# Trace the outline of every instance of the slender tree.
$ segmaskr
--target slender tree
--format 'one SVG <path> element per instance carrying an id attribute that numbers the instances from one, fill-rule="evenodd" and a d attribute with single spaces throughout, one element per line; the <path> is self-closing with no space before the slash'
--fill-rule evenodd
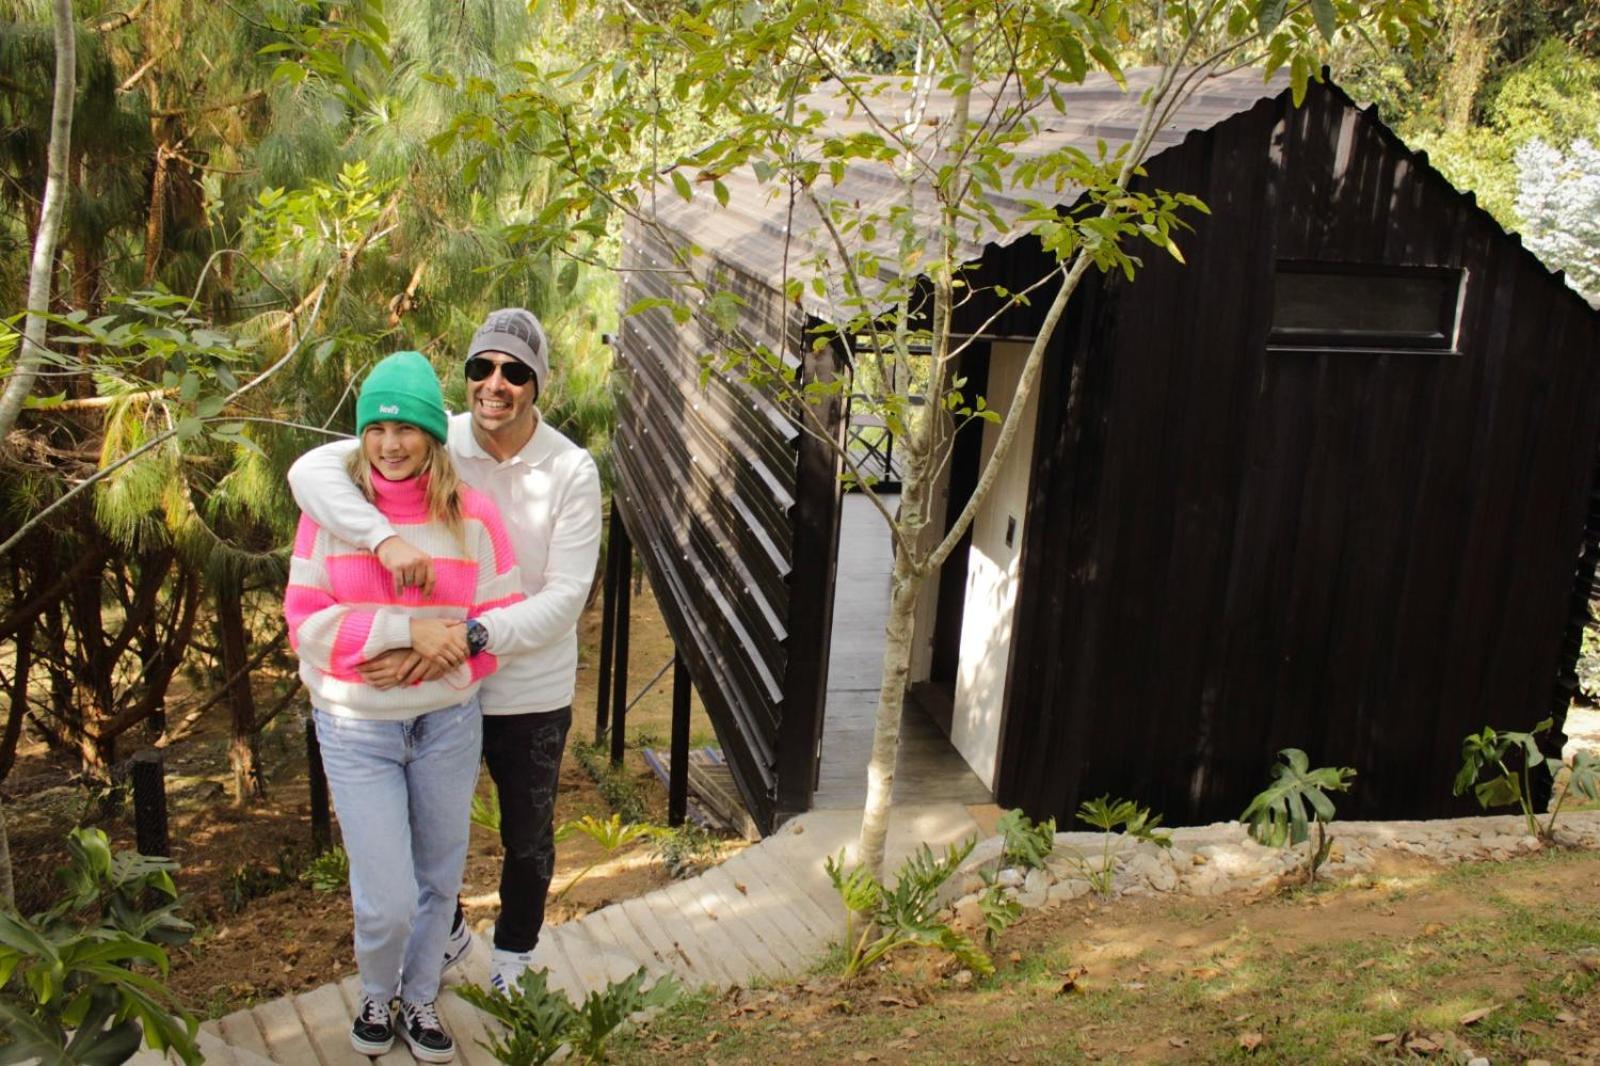
<path id="1" fill-rule="evenodd" d="M 55 67 L 45 188 L 37 232 L 34 238 L 28 286 L 25 323 L 19 362 L 0 397 L 0 446 L 9 435 L 45 359 L 45 313 L 49 310 L 54 276 L 55 251 L 64 209 L 76 82 L 76 40 L 70 0 L 53 0 L 52 8 Z"/>

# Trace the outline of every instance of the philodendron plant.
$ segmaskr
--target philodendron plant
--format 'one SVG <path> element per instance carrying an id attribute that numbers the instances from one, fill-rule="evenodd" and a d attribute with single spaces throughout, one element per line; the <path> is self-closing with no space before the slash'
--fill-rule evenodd
<path id="1" fill-rule="evenodd" d="M 1575 794 L 1592 802 L 1600 798 L 1600 758 L 1587 751 L 1577 752 L 1569 764 L 1557 758 L 1547 758 L 1539 748 L 1538 738 L 1553 728 L 1553 718 L 1546 718 L 1527 731 L 1496 730 L 1490 727 L 1466 736 L 1462 744 L 1462 764 L 1454 783 L 1454 795 L 1461 795 L 1470 788 L 1484 809 L 1514 805 L 1520 807 L 1531 834 L 1543 840 L 1551 839 L 1556 821 L 1569 796 Z M 1534 809 L 1532 783 L 1533 772 L 1541 766 L 1559 781 L 1555 801 L 1545 822 L 1540 825 Z M 1514 754 L 1520 755 L 1520 770 L 1513 770 L 1506 763 Z M 1480 782 L 1485 772 L 1496 770 L 1498 774 Z"/>
<path id="2" fill-rule="evenodd" d="M 1296 846 L 1307 842 L 1305 871 L 1308 883 L 1314 882 L 1317 871 L 1330 854 L 1333 839 L 1325 827 L 1334 820 L 1335 808 L 1328 791 L 1347 791 L 1357 771 L 1348 767 L 1311 769 L 1305 751 L 1287 747 L 1279 752 L 1281 761 L 1273 766 L 1271 784 L 1254 798 L 1241 815 L 1240 820 L 1248 824 L 1250 834 L 1257 842 L 1270 847 Z M 1316 838 L 1315 846 L 1308 843 L 1314 825 Z"/>

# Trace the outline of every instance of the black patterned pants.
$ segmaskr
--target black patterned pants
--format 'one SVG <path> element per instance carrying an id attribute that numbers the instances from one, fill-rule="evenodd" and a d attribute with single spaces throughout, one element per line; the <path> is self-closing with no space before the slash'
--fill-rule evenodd
<path id="1" fill-rule="evenodd" d="M 533 950 L 543 924 L 548 889 L 553 876 L 555 858 L 553 817 L 559 771 L 572 716 L 570 706 L 555 711 L 506 715 L 485 715 L 483 721 L 483 754 L 499 797 L 504 855 L 500 885 L 501 912 L 495 924 L 494 947 L 517 952 Z"/>

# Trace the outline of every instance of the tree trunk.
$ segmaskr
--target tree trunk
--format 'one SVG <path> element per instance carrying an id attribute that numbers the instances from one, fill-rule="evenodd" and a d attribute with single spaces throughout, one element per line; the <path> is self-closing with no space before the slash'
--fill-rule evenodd
<path id="1" fill-rule="evenodd" d="M 0 798 L 0 907 L 15 910 L 15 891 L 3 798 Z"/>
<path id="2" fill-rule="evenodd" d="M 47 175 L 38 236 L 33 247 L 22 345 L 15 371 L 0 398 L 0 443 L 10 434 L 43 362 L 46 324 L 42 314 L 50 308 L 55 252 L 64 210 L 73 108 L 76 84 L 75 28 L 70 0 L 52 0 L 56 63 L 50 143 L 47 158 Z"/>
<path id="3" fill-rule="evenodd" d="M 259 749 L 259 728 L 249 669 L 248 633 L 244 622 L 242 588 L 239 581 L 225 576 L 218 583 L 216 594 L 217 623 L 223 673 L 230 681 L 228 692 L 232 726 L 229 757 L 233 778 L 233 797 L 236 806 L 244 806 L 264 797 L 265 789 L 261 771 Z"/>
<path id="4" fill-rule="evenodd" d="M 867 791 L 858 846 L 858 863 L 882 881 L 885 851 L 902 717 L 908 677 L 917 602 L 925 577 L 912 570 L 907 548 L 901 545 L 896 550 L 891 589 L 882 677 L 868 769 Z"/>
<path id="5" fill-rule="evenodd" d="M 0 735 L 0 783 L 4 782 L 13 766 L 27 707 L 28 682 L 32 664 L 32 641 L 34 625 L 31 621 L 20 628 L 16 637 L 16 650 L 14 662 L 14 672 L 9 685 L 9 706 L 3 731 Z"/>
<path id="6" fill-rule="evenodd" d="M 1499 34 L 1496 14 L 1481 0 L 1453 0 L 1446 5 L 1447 35 L 1447 64 L 1440 80 L 1441 100 L 1445 129 L 1451 133 L 1464 134 L 1471 126 L 1475 102 L 1488 72 L 1492 51 Z"/>
<path id="7" fill-rule="evenodd" d="M 143 283 L 147 287 L 154 283 L 162 254 L 164 250 L 166 205 L 171 164 L 171 152 L 164 140 L 157 143 L 154 161 L 154 172 L 146 223 L 145 257 Z"/>

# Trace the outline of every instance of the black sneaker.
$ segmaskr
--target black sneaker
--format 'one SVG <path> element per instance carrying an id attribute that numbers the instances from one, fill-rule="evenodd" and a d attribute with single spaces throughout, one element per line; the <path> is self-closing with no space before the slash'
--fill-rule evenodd
<path id="1" fill-rule="evenodd" d="M 459 914 L 448 936 L 443 959 L 441 974 L 462 963 L 470 955 L 473 945 L 473 935 Z"/>
<path id="2" fill-rule="evenodd" d="M 389 1005 L 363 995 L 361 1007 L 353 1023 L 350 1034 L 352 1046 L 362 1054 L 375 1057 L 390 1052 L 394 1042 L 394 1032 Z"/>
<path id="3" fill-rule="evenodd" d="M 409 1046 L 414 1057 L 421 1061 L 433 1063 L 444 1063 L 453 1060 L 455 1049 L 454 1041 L 445 1030 L 433 1002 L 419 1004 L 402 1001 L 399 1014 L 399 1033 Z"/>

